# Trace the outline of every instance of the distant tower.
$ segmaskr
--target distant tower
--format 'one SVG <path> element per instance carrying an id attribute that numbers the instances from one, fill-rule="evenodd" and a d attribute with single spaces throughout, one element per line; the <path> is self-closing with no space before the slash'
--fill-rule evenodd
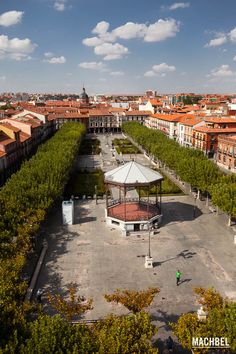
<path id="1" fill-rule="evenodd" d="M 83 84 L 83 91 L 80 96 L 80 101 L 83 106 L 88 106 L 89 104 L 89 97 L 86 92 Z"/>

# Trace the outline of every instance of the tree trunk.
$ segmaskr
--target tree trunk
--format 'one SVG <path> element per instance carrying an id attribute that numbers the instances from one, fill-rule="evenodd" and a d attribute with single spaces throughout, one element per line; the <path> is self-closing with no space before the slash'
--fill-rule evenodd
<path id="1" fill-rule="evenodd" d="M 209 205 L 209 196 L 207 192 L 206 205 L 207 208 Z"/>
<path id="2" fill-rule="evenodd" d="M 198 188 L 197 197 L 198 201 L 200 198 L 200 190 Z"/>
<path id="3" fill-rule="evenodd" d="M 227 226 L 231 226 L 231 215 L 229 215 L 228 223 Z"/>

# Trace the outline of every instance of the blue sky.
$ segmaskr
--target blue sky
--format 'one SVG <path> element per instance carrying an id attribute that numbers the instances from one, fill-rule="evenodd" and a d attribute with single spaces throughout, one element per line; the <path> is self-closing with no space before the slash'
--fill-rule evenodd
<path id="1" fill-rule="evenodd" d="M 147 1 L 127 0 L 23 0 L 0 0 L 0 92 L 8 91 L 80 93 L 84 83 L 88 94 L 105 93 L 141 93 L 149 89 L 153 89 L 160 93 L 190 92 L 201 93 L 229 93 L 236 92 L 236 0 L 197 0 L 187 1 L 151 0 Z"/>

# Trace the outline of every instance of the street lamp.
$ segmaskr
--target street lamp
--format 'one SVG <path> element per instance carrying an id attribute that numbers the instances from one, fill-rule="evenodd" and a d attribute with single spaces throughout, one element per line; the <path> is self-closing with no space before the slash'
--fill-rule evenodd
<path id="1" fill-rule="evenodd" d="M 193 214 L 193 218 L 195 218 L 196 214 L 196 204 L 197 196 L 195 193 L 194 197 L 194 201 Z"/>
<path id="2" fill-rule="evenodd" d="M 152 229 L 151 224 L 152 223 L 148 223 L 148 254 L 149 255 L 145 256 L 145 268 L 153 268 L 153 258 L 151 256 L 150 238 L 150 234 Z"/>
<path id="3" fill-rule="evenodd" d="M 95 199 L 97 205 L 97 185 L 95 185 Z"/>

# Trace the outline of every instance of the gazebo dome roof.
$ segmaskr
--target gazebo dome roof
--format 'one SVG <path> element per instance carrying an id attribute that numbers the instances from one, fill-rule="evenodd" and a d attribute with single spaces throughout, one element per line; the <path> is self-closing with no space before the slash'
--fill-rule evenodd
<path id="1" fill-rule="evenodd" d="M 131 161 L 127 163 L 112 170 L 105 173 L 105 183 L 111 184 L 124 185 L 134 186 L 139 185 L 148 185 L 163 180 L 163 176 L 158 172 L 153 170 L 138 163 L 134 161 Z"/>

